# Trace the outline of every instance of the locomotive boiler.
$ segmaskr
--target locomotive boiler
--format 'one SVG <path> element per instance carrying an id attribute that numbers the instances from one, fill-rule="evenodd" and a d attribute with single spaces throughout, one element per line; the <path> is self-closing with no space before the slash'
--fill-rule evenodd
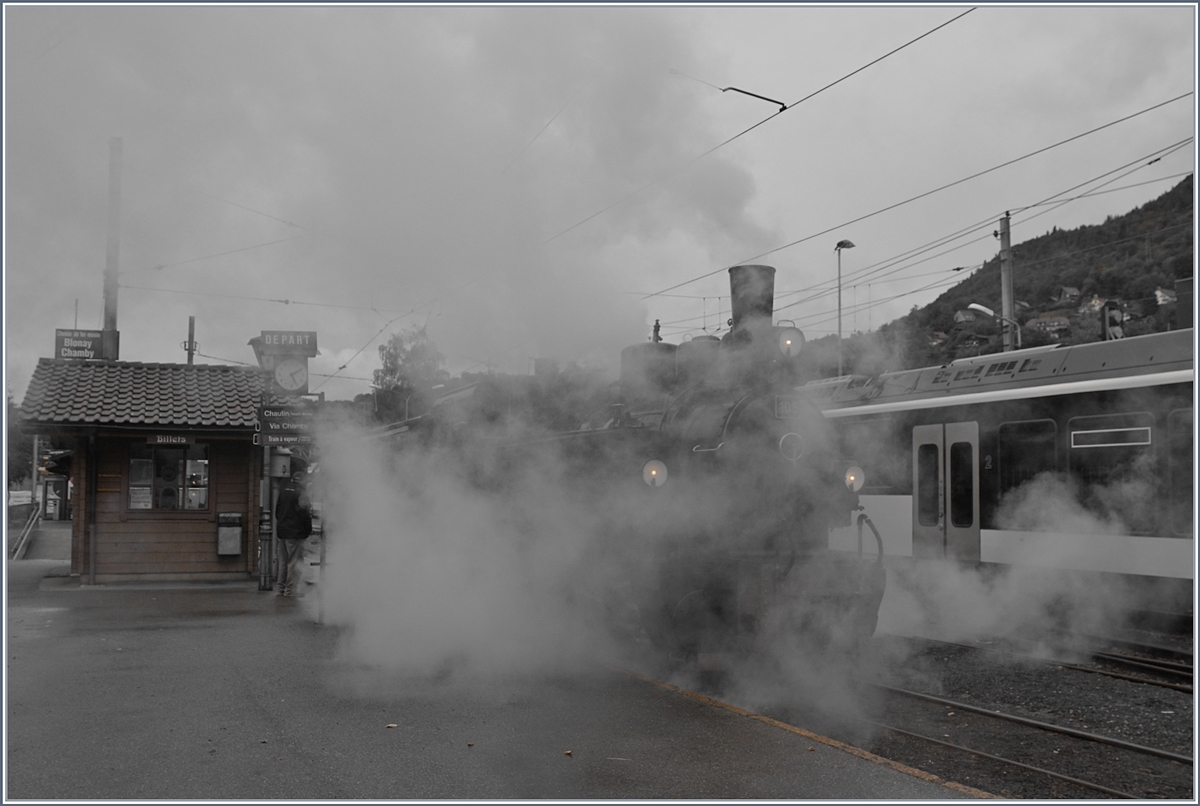
<path id="1" fill-rule="evenodd" d="M 626 536 L 622 546 L 640 559 L 640 568 L 630 573 L 630 594 L 643 631 L 660 649 L 705 668 L 722 668 L 732 659 L 766 652 L 784 645 L 846 648 L 873 634 L 885 584 L 884 570 L 874 544 L 868 557 L 828 551 L 830 528 L 851 525 L 864 475 L 854 462 L 842 456 L 821 411 L 798 388 L 804 378 L 804 335 L 790 323 L 773 324 L 774 267 L 747 264 L 731 268 L 732 328 L 723 338 L 701 337 L 676 346 L 655 341 L 626 348 L 622 355 L 620 400 L 585 423 L 582 431 L 562 437 L 568 441 L 609 440 L 602 469 L 630 479 L 628 495 L 612 518 L 612 532 Z"/>

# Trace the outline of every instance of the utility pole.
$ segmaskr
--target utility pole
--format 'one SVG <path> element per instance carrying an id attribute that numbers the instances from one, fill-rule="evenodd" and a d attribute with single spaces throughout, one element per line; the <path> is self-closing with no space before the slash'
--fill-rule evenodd
<path id="1" fill-rule="evenodd" d="M 188 336 L 186 347 L 187 353 L 187 365 L 193 365 L 193 356 L 196 348 L 196 344 L 194 339 L 195 317 L 189 315 Z"/>
<path id="2" fill-rule="evenodd" d="M 1018 326 L 1015 319 L 1014 306 L 1012 255 L 1010 241 L 1010 216 L 1007 210 L 999 223 L 999 236 L 1001 244 L 1000 260 L 1001 260 L 1002 321 L 1004 325 L 1003 350 L 1011 352 L 1014 348 L 1015 333 L 1013 329 Z"/>
<path id="3" fill-rule="evenodd" d="M 120 214 L 121 192 L 122 150 L 122 138 L 112 137 L 109 142 L 110 163 L 107 220 L 107 244 L 103 291 L 104 309 L 103 313 L 104 349 L 104 358 L 114 359 L 118 358 L 116 346 L 118 293 Z"/>

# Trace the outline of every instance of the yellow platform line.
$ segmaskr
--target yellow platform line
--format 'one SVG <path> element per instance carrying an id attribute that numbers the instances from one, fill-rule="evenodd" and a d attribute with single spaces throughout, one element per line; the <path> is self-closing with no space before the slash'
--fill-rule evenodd
<path id="1" fill-rule="evenodd" d="M 619 667 L 613 667 L 621 672 L 656 686 L 770 725 L 837 749 L 862 759 L 889 767 L 897 771 L 975 798 L 992 799 L 1003 799 L 996 795 L 952 781 L 947 781 L 935 775 L 877 755 L 845 743 L 766 716 L 751 712 L 734 705 Z"/>

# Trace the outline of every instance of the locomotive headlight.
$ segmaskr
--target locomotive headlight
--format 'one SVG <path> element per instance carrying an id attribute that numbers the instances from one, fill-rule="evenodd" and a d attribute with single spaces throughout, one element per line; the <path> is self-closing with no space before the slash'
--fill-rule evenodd
<path id="1" fill-rule="evenodd" d="M 864 486 L 865 480 L 865 474 L 861 467 L 855 465 L 848 468 L 845 474 L 844 480 L 847 488 L 853 492 L 858 492 Z"/>
<path id="2" fill-rule="evenodd" d="M 792 327 L 786 327 L 779 331 L 778 345 L 779 349 L 784 356 L 788 358 L 792 358 L 798 356 L 803 349 L 805 342 L 803 334 L 798 328 Z"/>
<path id="3" fill-rule="evenodd" d="M 643 479 L 646 484 L 651 487 L 660 487 L 667 481 L 668 475 L 668 470 L 665 464 L 659 460 L 650 460 L 643 466 Z"/>

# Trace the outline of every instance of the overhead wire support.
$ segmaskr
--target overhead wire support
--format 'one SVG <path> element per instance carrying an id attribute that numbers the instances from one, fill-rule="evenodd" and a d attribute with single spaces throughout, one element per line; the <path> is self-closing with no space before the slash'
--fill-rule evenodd
<path id="1" fill-rule="evenodd" d="M 733 91 L 763 100 L 780 106 L 779 112 L 781 113 L 787 110 L 788 108 L 787 104 L 770 98 L 734 87 L 728 87 L 720 89 L 722 92 Z"/>

